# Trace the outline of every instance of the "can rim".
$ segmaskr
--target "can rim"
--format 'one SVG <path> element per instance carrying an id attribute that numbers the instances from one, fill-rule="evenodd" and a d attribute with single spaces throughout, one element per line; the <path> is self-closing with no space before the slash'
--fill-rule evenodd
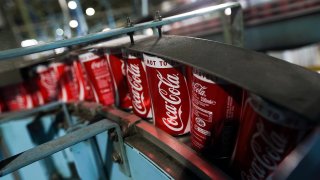
<path id="1" fill-rule="evenodd" d="M 253 110 L 258 114 L 268 121 L 269 121 L 282 126 L 295 129 L 309 129 L 311 128 L 316 124 L 306 120 L 301 116 L 291 111 L 279 106 L 274 104 L 263 98 L 253 93 L 249 93 L 249 97 L 245 100 L 245 104 L 248 103 Z"/>

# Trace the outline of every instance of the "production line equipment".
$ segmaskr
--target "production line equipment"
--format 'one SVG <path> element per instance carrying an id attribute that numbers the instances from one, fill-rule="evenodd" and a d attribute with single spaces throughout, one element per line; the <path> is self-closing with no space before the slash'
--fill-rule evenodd
<path id="1" fill-rule="evenodd" d="M 242 13 L 239 3 L 226 3 L 162 19 L 158 12 L 154 21 L 133 25 L 128 18 L 127 27 L 71 39 L 63 40 L 41 45 L 4 51 L 0 52 L 1 75 L 0 120 L 0 177 L 6 179 L 257 179 L 319 179 L 320 158 L 318 152 L 320 141 L 319 121 L 320 117 L 320 77 L 317 73 L 266 55 L 242 48 Z M 227 44 L 191 37 L 164 35 L 161 31 L 161 26 L 211 13 L 218 13 L 230 7 L 232 14 L 226 18 L 228 24 L 224 30 Z M 24 61 L 21 56 L 53 50 L 65 47 L 65 52 L 58 54 L 54 53 L 48 57 Z M 137 35 L 146 28 L 154 28 L 155 36 Z"/>

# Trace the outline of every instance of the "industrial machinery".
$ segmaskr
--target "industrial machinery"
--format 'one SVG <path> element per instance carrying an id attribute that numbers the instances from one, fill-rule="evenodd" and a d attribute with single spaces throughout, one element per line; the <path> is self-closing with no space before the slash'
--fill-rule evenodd
<path id="1" fill-rule="evenodd" d="M 156 127 L 151 123 L 137 116 L 130 111 L 122 110 L 114 106 L 106 106 L 93 102 L 81 101 L 77 102 L 52 102 L 35 108 L 13 112 L 4 113 L 0 114 L 1 132 L 1 149 L 0 176 L 5 179 L 181 179 L 222 179 L 237 178 L 228 169 L 228 159 L 211 159 L 204 156 L 191 149 L 189 135 L 174 137 Z M 239 3 L 227 3 L 210 7 L 163 19 L 159 15 L 154 21 L 135 25 L 128 23 L 127 27 L 71 39 L 58 41 L 42 45 L 0 52 L 1 74 L 12 75 L 10 79 L 2 75 L 0 85 L 3 86 L 20 82 L 23 78 L 19 70 L 40 63 L 54 61 L 48 57 L 35 60 L 12 59 L 23 56 L 64 47 L 73 52 L 89 45 L 108 40 L 121 35 L 128 35 L 128 43 L 122 46 L 130 52 L 138 52 L 156 56 L 197 68 L 209 74 L 214 75 L 262 97 L 278 107 L 288 109 L 297 116 L 305 119 L 294 125 L 308 124 L 312 129 L 293 151 L 288 154 L 280 164 L 273 170 L 272 177 L 278 179 L 297 179 L 302 177 L 316 180 L 319 174 L 320 157 L 317 155 L 320 143 L 320 131 L 317 125 L 320 118 L 320 112 L 318 108 L 320 104 L 319 87 L 320 76 L 314 72 L 305 69 L 258 53 L 237 47 L 242 45 L 242 13 Z M 229 25 L 224 32 L 228 35 L 228 43 L 234 46 L 196 38 L 176 36 L 166 36 L 161 34 L 161 26 L 194 17 L 223 10 L 231 7 L 232 13 L 228 18 Z M 141 31 L 147 28 L 156 28 L 159 34 L 136 42 L 133 32 Z M 63 60 L 71 54 L 68 52 L 52 56 Z"/>

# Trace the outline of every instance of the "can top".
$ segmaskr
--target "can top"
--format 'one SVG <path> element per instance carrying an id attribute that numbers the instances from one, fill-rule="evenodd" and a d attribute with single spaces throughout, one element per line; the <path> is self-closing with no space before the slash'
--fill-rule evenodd
<path id="1" fill-rule="evenodd" d="M 316 123 L 311 123 L 304 118 L 297 114 L 284 108 L 282 108 L 264 99 L 259 96 L 252 93 L 251 94 L 250 92 L 249 97 L 246 101 L 246 104 L 250 105 L 254 111 L 265 119 L 273 123 L 283 126 L 295 129 L 307 129 L 312 128 L 315 124 Z"/>

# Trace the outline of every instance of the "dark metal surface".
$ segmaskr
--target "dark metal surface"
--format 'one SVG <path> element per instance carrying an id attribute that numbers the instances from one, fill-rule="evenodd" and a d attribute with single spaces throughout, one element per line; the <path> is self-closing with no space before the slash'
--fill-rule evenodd
<path id="1" fill-rule="evenodd" d="M 201 69 L 206 72 L 217 76 L 265 98 L 275 104 L 288 109 L 314 122 L 320 122 L 320 78 L 319 74 L 306 69 L 266 55 L 248 50 L 212 41 L 194 38 L 177 36 L 164 36 L 160 39 L 155 37 L 137 43 L 128 47 L 129 50 L 141 52 L 172 60 Z"/>
<path id="2" fill-rule="evenodd" d="M 10 173 L 30 164 L 34 162 L 42 159 L 66 148 L 88 139 L 94 136 L 103 132 L 111 129 L 115 129 L 115 131 L 118 135 L 118 137 L 122 137 L 119 125 L 115 123 L 108 120 L 102 120 L 93 124 L 76 130 L 64 136 L 43 144 L 36 147 L 4 160 L 0 162 L 0 177 Z M 123 159 L 122 167 L 126 175 L 130 176 L 130 172 L 123 145 L 123 142 L 122 138 L 119 138 L 119 144 L 121 144 L 119 151 Z"/>
<path id="3" fill-rule="evenodd" d="M 128 138 L 125 139 L 125 143 L 132 147 L 136 149 L 155 164 L 156 164 L 157 167 L 161 168 L 161 170 L 165 171 L 166 174 L 168 174 L 175 179 L 199 179 L 199 177 L 197 176 L 191 171 L 183 165 L 178 162 L 175 158 L 176 157 L 172 157 L 167 153 L 154 144 L 155 143 L 150 142 L 139 134 L 128 137 Z"/>

